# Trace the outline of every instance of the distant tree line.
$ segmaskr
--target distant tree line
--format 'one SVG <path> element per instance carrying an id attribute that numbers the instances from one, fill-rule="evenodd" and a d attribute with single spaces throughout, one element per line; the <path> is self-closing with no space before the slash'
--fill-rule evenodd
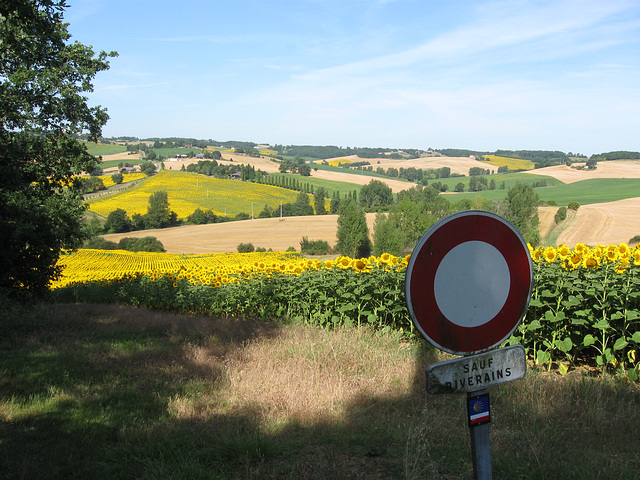
<path id="1" fill-rule="evenodd" d="M 398 149 L 363 147 L 364 148 L 354 147 L 324 146 L 306 145 L 275 145 L 270 147 L 281 155 L 296 157 L 324 159 L 346 156 L 356 155 L 362 158 L 387 158 L 393 154 L 397 154 L 397 158 L 417 158 L 425 151 L 417 149 L 405 149 L 401 150 L 406 154 L 404 157 L 398 154 Z"/>
<path id="2" fill-rule="evenodd" d="M 218 163 L 216 160 L 201 160 L 196 163 L 192 163 L 185 168 L 186 171 L 200 174 L 217 178 L 230 178 L 232 174 L 240 173 L 240 179 L 244 181 L 257 182 L 261 178 L 267 175 L 267 173 L 250 165 L 238 164 L 231 165 Z"/>
<path id="3" fill-rule="evenodd" d="M 628 151 L 614 151 L 606 153 L 595 154 L 590 157 L 591 160 L 599 161 L 616 160 L 640 159 L 640 152 Z"/>

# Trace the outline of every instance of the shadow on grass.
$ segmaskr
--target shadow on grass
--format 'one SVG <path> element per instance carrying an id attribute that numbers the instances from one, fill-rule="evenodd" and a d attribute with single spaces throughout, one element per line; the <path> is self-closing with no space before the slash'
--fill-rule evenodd
<path id="1" fill-rule="evenodd" d="M 438 357 L 428 348 L 415 348 L 410 392 L 382 397 L 368 394 L 355 395 L 344 407 L 345 417 L 310 423 L 291 420 L 266 432 L 260 421 L 265 407 L 250 402 L 204 415 L 181 417 L 173 413 L 177 397 L 206 395 L 211 403 L 224 386 L 226 372 L 248 342 L 276 338 L 283 327 L 267 323 L 175 315 L 110 305 L 51 305 L 16 313 L 0 326 L 0 472 L 1 478 L 280 478 L 303 479 L 472 478 L 472 468 L 464 396 L 426 396 L 423 370 Z M 490 435 L 495 478 L 636 478 L 640 465 L 634 434 L 640 421 L 639 390 L 611 379 L 556 377 L 531 371 L 524 380 L 491 389 L 493 416 Z M 196 355 L 205 351 L 208 361 L 204 362 Z"/>

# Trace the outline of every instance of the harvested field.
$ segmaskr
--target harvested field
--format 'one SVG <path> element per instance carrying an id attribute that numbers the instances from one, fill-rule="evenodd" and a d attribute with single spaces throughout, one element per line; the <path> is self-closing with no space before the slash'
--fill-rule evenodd
<path id="1" fill-rule="evenodd" d="M 113 154 L 107 155 L 102 155 L 102 161 L 125 160 L 140 160 L 140 156 L 138 153 L 130 154 L 127 152 L 122 152 L 120 153 Z"/>
<path id="2" fill-rule="evenodd" d="M 598 162 L 596 170 L 580 170 L 564 165 L 560 165 L 531 170 L 523 173 L 538 175 L 546 175 L 551 176 L 565 183 L 571 183 L 584 180 L 602 178 L 640 178 L 640 160 L 623 160 L 619 161 L 614 161 Z"/>
<path id="3" fill-rule="evenodd" d="M 413 167 L 419 169 L 436 169 L 444 167 L 449 167 L 453 173 L 468 175 L 470 168 L 475 167 L 487 168 L 497 170 L 496 166 L 467 157 L 422 157 L 415 159 L 403 159 L 375 158 L 369 159 L 361 158 L 356 155 L 351 156 L 337 157 L 331 159 L 327 159 L 328 162 L 332 160 L 343 159 L 347 159 L 353 162 L 368 161 L 374 170 L 380 167 L 386 170 L 389 168 L 409 168 Z"/>
<path id="4" fill-rule="evenodd" d="M 575 215 L 569 216 L 565 222 L 566 226 L 557 238 L 557 244 L 562 243 L 572 247 L 577 243 L 582 243 L 592 246 L 599 244 L 618 244 L 622 242 L 627 242 L 633 237 L 640 234 L 640 197 L 612 202 L 580 206 Z"/>
<path id="5" fill-rule="evenodd" d="M 117 234 L 104 235 L 105 239 L 117 242 L 124 237 L 138 237 L 153 236 L 160 240 L 168 253 L 215 253 L 236 252 L 238 243 L 252 243 L 256 248 L 261 247 L 275 251 L 284 251 L 289 247 L 293 247 L 299 252 L 301 237 L 306 237 L 310 240 L 325 240 L 332 246 L 336 244 L 337 215 L 324 215 L 322 216 L 310 216 L 258 219 L 203 225 L 194 225 L 154 230 L 147 230 Z M 367 214 L 367 222 L 372 233 L 375 214 Z"/>

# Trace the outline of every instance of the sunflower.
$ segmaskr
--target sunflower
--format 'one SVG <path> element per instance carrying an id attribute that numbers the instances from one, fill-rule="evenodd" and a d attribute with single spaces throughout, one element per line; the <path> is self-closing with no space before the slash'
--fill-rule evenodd
<path id="1" fill-rule="evenodd" d="M 367 271 L 368 267 L 368 262 L 364 259 L 358 259 L 353 262 L 353 266 L 356 271 L 361 272 Z"/>
<path id="2" fill-rule="evenodd" d="M 584 255 L 588 253 L 589 249 L 585 244 L 581 243 L 577 243 L 574 247 L 574 252 Z"/>
<path id="3" fill-rule="evenodd" d="M 621 258 L 629 258 L 631 254 L 631 250 L 627 243 L 621 243 L 618 247 L 618 252 Z"/>
<path id="4" fill-rule="evenodd" d="M 630 267 L 630 262 L 629 258 L 622 258 L 619 263 L 615 266 L 615 271 L 620 274 L 625 273 L 626 269 Z"/>
<path id="5" fill-rule="evenodd" d="M 568 246 L 564 245 L 565 244 L 560 244 L 556 249 L 558 254 L 562 260 L 563 259 L 567 258 L 571 255 L 571 251 Z"/>
<path id="6" fill-rule="evenodd" d="M 534 251 L 533 249 L 532 256 L 531 254 L 532 259 L 535 263 L 539 263 L 541 261 L 542 257 L 540 249 L 535 249 Z"/>
<path id="7" fill-rule="evenodd" d="M 577 268 L 582 264 L 583 258 L 579 253 L 574 253 L 568 258 L 566 263 L 567 267 L 569 270 L 573 270 Z"/>
<path id="8" fill-rule="evenodd" d="M 543 254 L 544 260 L 548 263 L 553 263 L 556 261 L 557 257 L 557 252 L 555 248 L 553 247 L 546 247 L 543 252 Z"/>
<path id="9" fill-rule="evenodd" d="M 605 258 L 610 262 L 614 262 L 618 260 L 619 258 L 618 247 L 615 245 L 609 245 L 606 249 L 604 253 Z"/>
<path id="10" fill-rule="evenodd" d="M 589 255 L 583 258 L 583 267 L 586 268 L 592 268 L 590 269 L 598 268 L 600 265 L 600 258 L 597 256 L 593 255 Z"/>

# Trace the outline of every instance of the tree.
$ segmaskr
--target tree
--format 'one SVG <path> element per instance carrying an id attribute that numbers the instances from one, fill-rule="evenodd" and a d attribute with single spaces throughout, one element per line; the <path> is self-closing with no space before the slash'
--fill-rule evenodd
<path id="1" fill-rule="evenodd" d="M 298 168 L 298 173 L 302 176 L 310 176 L 311 174 L 311 169 L 310 165 L 306 164 L 299 165 Z"/>
<path id="2" fill-rule="evenodd" d="M 156 169 L 155 165 L 151 162 L 144 162 L 140 164 L 140 171 L 148 176 L 152 176 L 156 173 Z"/>
<path id="3" fill-rule="evenodd" d="M 92 91 L 95 74 L 109 68 L 107 58 L 117 54 L 101 52 L 96 55 L 91 48 L 78 42 L 70 43 L 67 24 L 63 23 L 64 0 L 3 0 L 0 6 L 0 175 L 0 293 L 23 299 L 45 293 L 49 281 L 59 275 L 60 269 L 56 266 L 61 250 L 79 247 L 83 242 L 82 219 L 85 208 L 73 176 L 83 172 L 91 172 L 98 162 L 87 150 L 86 146 L 71 134 L 84 133 L 90 141 L 97 141 L 108 116 L 102 106 L 90 107 L 84 93 Z"/>
<path id="4" fill-rule="evenodd" d="M 538 207 L 539 199 L 533 188 L 529 185 L 519 183 L 508 190 L 507 195 L 505 200 L 506 206 L 505 218 L 517 228 L 522 235 L 525 241 L 529 243 L 533 246 L 538 246 L 541 240 L 540 236 L 539 227 Z"/>
<path id="5" fill-rule="evenodd" d="M 374 242 L 373 254 L 379 256 L 386 252 L 397 256 L 401 255 L 403 247 L 403 236 L 401 231 L 394 225 L 393 221 L 388 214 L 381 213 L 377 213 L 375 218 L 374 227 L 374 232 L 373 236 Z"/>
<path id="6" fill-rule="evenodd" d="M 116 173 L 111 175 L 111 178 L 115 185 L 120 184 L 123 182 L 124 178 L 122 173 Z"/>
<path id="7" fill-rule="evenodd" d="M 597 159 L 593 157 L 591 157 L 586 161 L 585 165 L 588 170 L 593 170 L 597 168 Z"/>
<path id="8" fill-rule="evenodd" d="M 328 213 L 326 209 L 325 204 L 326 191 L 324 187 L 319 187 L 314 194 L 314 200 L 315 210 L 317 215 L 325 215 Z"/>
<path id="9" fill-rule="evenodd" d="M 103 228 L 109 233 L 119 233 L 126 232 L 130 231 L 132 227 L 132 223 L 124 209 L 119 208 L 109 213 Z"/>
<path id="10" fill-rule="evenodd" d="M 357 204 L 355 200 L 348 199 L 341 202 L 339 210 L 336 250 L 343 255 L 349 256 L 353 258 L 361 258 L 368 257 L 371 253 L 371 242 L 369 238 L 369 231 L 364 211 Z"/>
<path id="11" fill-rule="evenodd" d="M 359 201 L 361 206 L 365 208 L 370 209 L 383 206 L 387 206 L 393 203 L 393 193 L 390 187 L 381 181 L 380 180 L 372 179 L 369 183 L 361 188 Z"/>
<path id="12" fill-rule="evenodd" d="M 294 215 L 299 216 L 313 215 L 314 211 L 310 203 L 309 194 L 302 192 L 300 192 L 297 197 L 293 205 Z"/>
<path id="13" fill-rule="evenodd" d="M 144 223 L 146 228 L 163 228 L 177 224 L 177 215 L 169 209 L 168 193 L 165 191 L 156 191 L 149 198 L 149 205 L 146 213 L 144 217 Z"/>

